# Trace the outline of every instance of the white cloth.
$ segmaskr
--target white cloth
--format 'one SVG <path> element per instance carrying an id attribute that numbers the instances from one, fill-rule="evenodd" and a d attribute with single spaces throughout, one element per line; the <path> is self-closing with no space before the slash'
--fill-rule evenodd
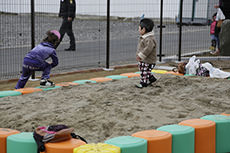
<path id="1" fill-rule="evenodd" d="M 230 77 L 230 72 L 226 72 L 221 70 L 218 68 L 213 67 L 210 63 L 205 63 L 201 65 L 206 68 L 209 72 L 210 77 L 213 78 L 225 78 L 223 79 Z"/>
<path id="2" fill-rule="evenodd" d="M 196 75 L 196 70 L 199 68 L 200 60 L 196 60 L 196 56 L 192 56 L 189 60 L 190 61 L 186 64 L 185 68 L 186 70 L 186 74 L 195 75 Z"/>
<path id="3" fill-rule="evenodd" d="M 221 70 L 218 68 L 213 67 L 210 63 L 206 62 L 207 63 L 201 64 L 201 66 L 206 68 L 209 72 L 210 77 L 213 78 L 226 78 L 230 77 L 230 72 L 226 72 Z M 186 67 L 186 74 L 195 75 L 196 75 L 196 71 L 199 67 L 200 63 L 200 60 L 195 58 L 197 57 L 196 56 L 192 56 L 189 60 L 190 61 L 186 64 L 185 69 Z"/>
<path id="4" fill-rule="evenodd" d="M 218 8 L 216 17 L 216 21 L 225 20 L 225 16 L 220 8 Z"/>

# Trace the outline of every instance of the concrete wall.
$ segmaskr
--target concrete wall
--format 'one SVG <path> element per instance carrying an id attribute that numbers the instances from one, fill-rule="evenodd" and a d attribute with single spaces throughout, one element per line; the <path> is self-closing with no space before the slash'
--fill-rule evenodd
<path id="1" fill-rule="evenodd" d="M 194 12 L 195 18 L 210 18 L 212 15 L 216 10 L 214 7 L 215 4 L 218 4 L 218 1 L 216 0 L 195 0 L 195 8 Z M 191 18 L 192 17 L 193 5 L 193 0 L 184 0 L 183 15 L 183 17 L 187 18 Z"/>

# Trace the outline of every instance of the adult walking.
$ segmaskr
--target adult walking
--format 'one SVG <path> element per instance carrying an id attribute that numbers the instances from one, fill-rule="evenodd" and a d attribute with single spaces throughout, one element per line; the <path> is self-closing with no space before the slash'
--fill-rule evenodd
<path id="1" fill-rule="evenodd" d="M 75 39 L 72 27 L 72 22 L 74 21 L 76 10 L 76 5 L 75 0 L 60 0 L 60 6 L 59 17 L 62 17 L 63 19 L 62 24 L 59 31 L 61 35 L 60 42 L 61 42 L 66 32 L 69 37 L 70 41 L 70 47 L 64 50 L 67 51 L 74 51 L 76 50 Z M 59 43 L 58 45 L 55 47 L 58 47 Z"/>
<path id="2" fill-rule="evenodd" d="M 219 5 L 216 5 L 213 7 L 217 8 L 217 12 L 216 19 L 217 23 L 215 29 L 215 34 L 218 39 L 219 39 L 219 35 L 221 31 L 221 27 L 223 22 L 225 21 L 223 20 L 230 19 L 230 1 L 228 0 L 219 0 Z M 214 55 L 219 55 L 221 51 L 220 52 L 220 47 L 218 47 L 217 51 L 210 53 Z M 219 42 L 221 41 L 220 39 Z"/>

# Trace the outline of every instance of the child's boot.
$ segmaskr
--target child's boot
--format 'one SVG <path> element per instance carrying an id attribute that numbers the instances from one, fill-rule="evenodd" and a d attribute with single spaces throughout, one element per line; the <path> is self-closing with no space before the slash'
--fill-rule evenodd
<path id="1" fill-rule="evenodd" d="M 148 86 L 147 85 L 146 83 L 141 83 L 134 86 L 137 88 L 140 88 L 141 89 Z"/>
<path id="2" fill-rule="evenodd" d="M 149 80 L 149 84 L 147 85 L 149 85 L 156 81 L 157 79 L 153 76 L 151 76 Z"/>
<path id="3" fill-rule="evenodd" d="M 211 45 L 209 49 L 213 52 L 214 50 L 215 52 L 216 46 L 216 40 L 212 40 L 211 43 Z"/>

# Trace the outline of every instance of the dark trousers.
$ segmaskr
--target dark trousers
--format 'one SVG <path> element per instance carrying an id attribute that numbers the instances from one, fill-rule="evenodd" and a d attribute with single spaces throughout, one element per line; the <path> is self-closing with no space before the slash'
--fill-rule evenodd
<path id="1" fill-rule="evenodd" d="M 145 85 L 147 85 L 148 84 L 150 79 L 155 78 L 152 74 L 151 72 L 152 70 L 155 66 L 155 64 L 150 64 L 142 62 L 138 62 L 138 66 L 141 73 L 140 76 L 140 84 Z"/>
<path id="2" fill-rule="evenodd" d="M 62 24 L 59 31 L 61 36 L 60 41 L 61 42 L 66 32 L 70 39 L 70 48 L 75 48 L 76 44 L 75 46 L 75 39 L 72 27 L 72 25 L 73 19 L 72 21 L 68 21 L 68 20 L 67 18 L 63 18 Z"/>
<path id="3" fill-rule="evenodd" d="M 42 79 L 49 79 L 50 75 L 50 73 L 52 66 L 49 64 L 46 65 L 46 66 L 42 68 L 29 66 L 27 65 L 23 65 L 22 72 L 22 74 L 19 80 L 18 81 L 17 86 L 16 84 L 15 89 L 17 89 L 24 88 L 24 87 L 26 84 L 29 78 L 35 70 L 36 71 L 43 71 L 42 75 Z"/>

